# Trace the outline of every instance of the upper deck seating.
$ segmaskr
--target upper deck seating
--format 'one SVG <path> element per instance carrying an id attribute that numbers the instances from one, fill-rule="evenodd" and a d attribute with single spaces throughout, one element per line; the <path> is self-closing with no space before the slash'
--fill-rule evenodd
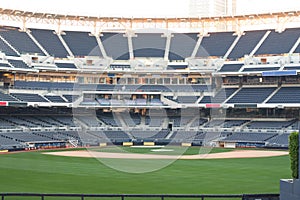
<path id="1" fill-rule="evenodd" d="M 28 53 L 33 54 L 37 53 L 40 55 L 45 55 L 42 51 L 27 34 L 26 32 L 20 31 L 17 28 L 11 27 L 9 28 L 8 28 L 4 31 L 0 31 L 0 35 L 12 45 L 20 54 L 24 54 Z"/>
<path id="2" fill-rule="evenodd" d="M 65 48 L 54 31 L 52 30 L 33 29 L 30 29 L 31 33 L 38 41 L 49 54 L 57 58 L 65 58 L 69 56 L 69 55 Z"/>
<path id="3" fill-rule="evenodd" d="M 265 40 L 260 47 L 255 53 L 255 55 L 272 54 L 278 54 L 289 53 L 289 52 L 294 45 L 298 39 L 300 35 L 300 29 L 298 28 L 290 28 L 280 33 L 273 30 L 272 31 Z"/>

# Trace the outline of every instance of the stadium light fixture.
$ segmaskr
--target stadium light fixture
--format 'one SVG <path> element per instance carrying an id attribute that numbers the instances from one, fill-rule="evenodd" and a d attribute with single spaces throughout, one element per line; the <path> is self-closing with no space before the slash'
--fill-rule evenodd
<path id="1" fill-rule="evenodd" d="M 20 15 L 22 13 L 19 11 L 15 11 L 14 14 L 16 15 Z"/>

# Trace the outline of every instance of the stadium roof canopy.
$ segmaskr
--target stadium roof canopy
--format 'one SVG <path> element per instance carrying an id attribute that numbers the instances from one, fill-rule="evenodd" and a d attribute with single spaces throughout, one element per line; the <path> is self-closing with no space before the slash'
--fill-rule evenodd
<path id="1" fill-rule="evenodd" d="M 173 30 L 181 32 L 197 32 L 201 33 L 208 32 L 231 31 L 240 32 L 247 30 L 272 29 L 282 31 L 286 28 L 299 26 L 300 20 L 300 11 L 296 11 L 248 15 L 232 16 L 221 16 L 201 18 L 136 18 L 114 17 L 97 17 L 73 15 L 65 15 L 49 13 L 41 13 L 18 10 L 0 8 L 0 26 L 14 26 L 22 28 L 31 27 L 44 28 L 58 30 L 66 30 L 80 28 L 80 30 L 87 30 L 93 32 L 117 31 L 118 32 L 126 31 L 130 29 L 164 29 Z"/>

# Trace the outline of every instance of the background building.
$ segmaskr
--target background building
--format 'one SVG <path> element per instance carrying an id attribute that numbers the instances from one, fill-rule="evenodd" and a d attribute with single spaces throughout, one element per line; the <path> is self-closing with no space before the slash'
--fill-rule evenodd
<path id="1" fill-rule="evenodd" d="M 190 0 L 189 11 L 189 15 L 192 17 L 205 17 L 216 16 L 231 15 L 235 15 L 236 11 L 236 0 Z"/>

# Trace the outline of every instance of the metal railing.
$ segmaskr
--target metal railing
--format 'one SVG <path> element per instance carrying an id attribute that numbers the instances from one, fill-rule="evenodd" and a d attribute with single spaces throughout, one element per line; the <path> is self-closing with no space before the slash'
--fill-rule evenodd
<path id="1" fill-rule="evenodd" d="M 8 197 L 36 197 L 42 200 L 46 200 L 48 196 L 52 198 L 57 196 L 57 199 L 61 199 L 64 197 L 66 198 L 71 197 L 78 198 L 78 200 L 83 200 L 86 198 L 118 198 L 121 200 L 123 200 L 131 198 L 138 199 L 155 198 L 163 200 L 170 199 L 199 199 L 203 200 L 208 199 L 229 199 L 252 200 L 279 200 L 279 194 L 56 194 L 36 193 L 0 193 L 1 200 L 5 200 L 7 196 Z"/>

